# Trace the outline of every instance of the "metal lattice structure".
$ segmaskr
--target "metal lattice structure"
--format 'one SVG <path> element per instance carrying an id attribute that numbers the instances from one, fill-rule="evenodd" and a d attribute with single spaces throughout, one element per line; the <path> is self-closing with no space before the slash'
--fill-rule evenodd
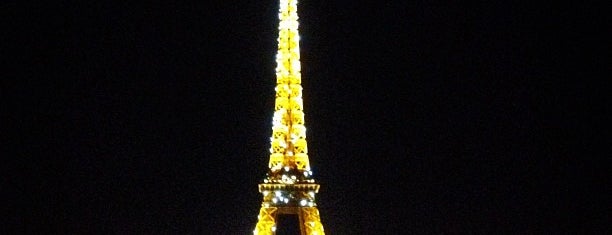
<path id="1" fill-rule="evenodd" d="M 263 201 L 258 218 L 257 224 L 253 232 L 258 235 L 274 235 L 276 230 L 276 219 L 278 214 L 292 214 L 297 215 L 299 219 L 301 235 L 323 235 L 324 231 L 315 202 L 315 195 L 319 189 L 313 178 L 309 163 L 302 95 L 297 6 L 297 0 L 280 0 L 279 20 L 278 52 L 276 56 L 277 67 L 276 72 L 277 83 L 276 88 L 275 109 L 273 121 L 269 165 L 269 171 L 263 183 L 259 184 L 259 190 L 263 195 Z"/>

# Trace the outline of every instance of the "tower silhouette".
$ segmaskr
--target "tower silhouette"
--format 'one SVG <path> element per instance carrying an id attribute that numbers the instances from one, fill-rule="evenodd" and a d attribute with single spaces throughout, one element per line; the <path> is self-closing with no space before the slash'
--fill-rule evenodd
<path id="1" fill-rule="evenodd" d="M 315 202 L 315 195 L 320 187 L 313 179 L 308 157 L 305 122 L 303 108 L 301 77 L 297 6 L 297 0 L 280 0 L 278 46 L 276 74 L 277 84 L 275 88 L 276 94 L 273 121 L 269 165 L 269 170 L 264 180 L 258 187 L 263 196 L 263 200 L 256 226 L 253 232 L 258 235 L 270 235 L 275 234 L 278 214 L 285 214 L 297 215 L 299 220 L 301 235 L 323 235 L 324 231 Z"/>

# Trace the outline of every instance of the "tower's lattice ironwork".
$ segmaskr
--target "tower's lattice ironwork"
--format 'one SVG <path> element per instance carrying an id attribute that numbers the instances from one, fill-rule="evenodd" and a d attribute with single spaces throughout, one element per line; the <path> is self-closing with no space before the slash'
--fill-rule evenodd
<path id="1" fill-rule="evenodd" d="M 263 201 L 256 226 L 253 232 L 257 234 L 274 235 L 276 230 L 276 219 L 278 214 L 292 214 L 297 215 L 299 219 L 301 235 L 323 235 L 324 231 L 315 202 L 315 194 L 319 191 L 319 186 L 312 177 L 308 155 L 302 95 L 297 6 L 297 0 L 280 0 L 278 46 L 276 74 L 277 84 L 275 88 L 276 94 L 272 130 L 271 144 L 269 162 L 269 170 L 263 183 L 259 184 L 259 190 L 263 195 Z"/>

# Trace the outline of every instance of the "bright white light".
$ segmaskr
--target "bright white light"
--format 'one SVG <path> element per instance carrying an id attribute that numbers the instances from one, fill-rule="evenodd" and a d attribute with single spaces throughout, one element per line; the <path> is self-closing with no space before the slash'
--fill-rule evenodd
<path id="1" fill-rule="evenodd" d="M 272 201 L 273 203 L 277 203 L 278 201 L 278 199 L 277 198 L 273 198 Z"/>
<path id="2" fill-rule="evenodd" d="M 269 194 L 269 191 L 265 190 L 267 191 L 263 191 L 263 195 L 266 196 Z"/>
<path id="3" fill-rule="evenodd" d="M 278 197 L 280 197 L 282 194 L 282 192 L 280 191 L 275 191 L 275 195 Z"/>
<path id="4" fill-rule="evenodd" d="M 302 206 L 305 206 L 307 203 L 308 202 L 304 199 L 303 198 L 300 202 L 301 207 Z"/>
<path id="5" fill-rule="evenodd" d="M 275 232 L 276 230 L 276 226 L 272 226 L 271 228 L 272 232 Z"/>
<path id="6" fill-rule="evenodd" d="M 312 202 L 308 202 L 308 206 L 311 207 L 315 204 Z"/>
<path id="7" fill-rule="evenodd" d="M 289 169 L 289 166 L 286 166 L 284 167 L 285 171 L 289 171 L 290 167 Z"/>

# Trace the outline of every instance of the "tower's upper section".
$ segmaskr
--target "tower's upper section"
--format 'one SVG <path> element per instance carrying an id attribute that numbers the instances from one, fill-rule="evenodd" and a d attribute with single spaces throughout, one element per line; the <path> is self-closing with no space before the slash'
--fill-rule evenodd
<path id="1" fill-rule="evenodd" d="M 302 171 L 309 171 L 310 167 L 307 152 L 306 132 L 302 97 L 301 74 L 297 6 L 297 0 L 280 0 L 279 17 L 280 21 L 279 25 L 278 50 L 276 57 L 277 66 L 276 69 L 276 76 L 277 82 L 276 89 L 275 108 L 272 131 L 269 167 L 272 172 L 278 171 L 282 168 L 290 168 Z"/>

